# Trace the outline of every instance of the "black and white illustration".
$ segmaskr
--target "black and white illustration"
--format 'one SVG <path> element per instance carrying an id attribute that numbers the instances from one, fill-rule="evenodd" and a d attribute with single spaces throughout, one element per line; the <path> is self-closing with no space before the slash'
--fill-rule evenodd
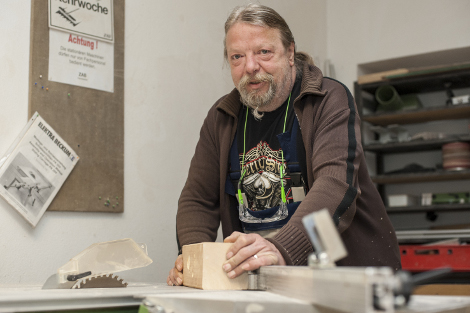
<path id="1" fill-rule="evenodd" d="M 96 40 L 114 43 L 114 23 L 113 0 L 49 0 L 49 18 L 49 27 L 57 30 L 82 36 L 92 40 Z"/>
<path id="2" fill-rule="evenodd" d="M 0 178 L 2 186 L 12 198 L 14 198 L 30 214 L 36 217 L 42 210 L 44 205 L 52 194 L 55 188 L 47 178 L 42 174 L 40 170 L 29 161 L 22 153 L 18 153 Z"/>
<path id="3" fill-rule="evenodd" d="M 76 164 L 80 158 L 73 150 L 41 116 L 36 112 L 14 141 L 4 156 L 0 160 L 0 195 L 20 214 L 34 227 L 35 227 L 47 209 Z"/>

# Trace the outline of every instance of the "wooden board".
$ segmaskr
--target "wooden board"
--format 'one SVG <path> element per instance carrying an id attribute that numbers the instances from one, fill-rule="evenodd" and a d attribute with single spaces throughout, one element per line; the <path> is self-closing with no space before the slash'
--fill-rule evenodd
<path id="1" fill-rule="evenodd" d="M 358 77 L 357 82 L 359 84 L 363 84 L 375 82 L 384 80 L 388 76 L 392 75 L 405 74 L 409 72 L 409 70 L 407 69 L 396 69 L 392 70 L 380 72 L 362 75 Z"/>
<path id="2" fill-rule="evenodd" d="M 357 82 L 359 84 L 364 84 L 400 78 L 416 76 L 425 75 L 429 75 L 437 73 L 441 73 L 454 71 L 467 69 L 470 68 L 470 63 L 466 62 L 462 63 L 451 64 L 432 66 L 412 68 L 403 68 L 397 69 L 374 73 L 362 75 L 358 77 Z"/>
<path id="3" fill-rule="evenodd" d="M 465 296 L 470 296 L 470 284 L 431 284 L 429 285 L 425 285 L 419 286 L 413 291 L 413 295 L 442 295 Z"/>
<path id="4" fill-rule="evenodd" d="M 54 82 L 48 80 L 49 39 L 48 16 L 48 0 L 31 0 L 31 25 L 29 99 L 29 116 L 37 111 L 80 156 L 80 160 L 47 210 L 61 211 L 123 212 L 124 178 L 124 4 L 124 0 L 114 0 L 114 31 L 115 35 L 114 52 L 114 93 Z M 109 205 L 105 205 L 109 199 Z"/>
<path id="5" fill-rule="evenodd" d="M 464 62 L 465 63 L 448 64 L 444 65 L 430 66 L 426 67 L 410 68 L 408 72 L 387 74 L 385 78 L 390 79 L 394 79 L 412 76 L 429 75 L 437 73 L 441 73 L 462 70 L 470 68 L 470 63 Z"/>
<path id="6" fill-rule="evenodd" d="M 222 266 L 226 259 L 226 254 L 232 243 L 221 243 L 208 242 L 183 246 L 183 283 L 185 286 L 208 290 L 243 290 L 248 288 L 248 276 L 246 272 L 234 279 L 229 279 Z"/>

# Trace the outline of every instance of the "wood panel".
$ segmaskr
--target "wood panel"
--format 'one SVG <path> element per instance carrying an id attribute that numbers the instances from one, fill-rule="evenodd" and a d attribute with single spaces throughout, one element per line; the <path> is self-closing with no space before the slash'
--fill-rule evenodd
<path id="1" fill-rule="evenodd" d="M 113 93 L 48 81 L 49 38 L 48 17 L 48 0 L 31 0 L 31 25 L 29 99 L 29 116 L 37 111 L 80 156 L 80 160 L 49 207 L 50 211 L 68 211 L 123 212 L 124 178 L 124 4 L 124 0 L 114 0 L 114 29 L 115 33 L 114 54 L 114 89 Z"/>
<path id="2" fill-rule="evenodd" d="M 248 288 L 248 277 L 247 272 L 233 279 L 229 279 L 222 266 L 226 259 L 226 254 L 232 243 L 221 243 L 207 242 L 183 246 L 183 283 L 185 286 L 208 290 L 243 290 Z"/>

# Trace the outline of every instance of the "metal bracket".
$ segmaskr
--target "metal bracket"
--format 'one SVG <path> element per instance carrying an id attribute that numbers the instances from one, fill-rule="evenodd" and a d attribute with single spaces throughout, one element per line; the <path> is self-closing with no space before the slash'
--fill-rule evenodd
<path id="1" fill-rule="evenodd" d="M 321 211 L 315 212 L 308 215 L 303 218 L 302 221 L 315 250 L 316 251 L 309 256 L 309 266 L 316 268 L 330 268 L 335 266 L 334 262 L 343 258 L 348 255 L 346 249 L 327 209 L 322 209 Z"/>
<path id="2" fill-rule="evenodd" d="M 253 271 L 248 271 L 248 290 L 262 290 L 262 291 L 267 289 L 265 276 L 261 274 L 260 273 L 260 269 L 257 269 Z"/>

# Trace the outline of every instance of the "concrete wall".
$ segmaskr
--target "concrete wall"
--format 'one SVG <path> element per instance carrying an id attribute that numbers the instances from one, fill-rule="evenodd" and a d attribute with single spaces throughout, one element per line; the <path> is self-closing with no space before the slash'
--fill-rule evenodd
<path id="1" fill-rule="evenodd" d="M 191 0 L 163 1 L 147 0 L 131 1 L 126 2 L 125 89 L 125 212 L 121 214 L 54 212 L 46 212 L 36 228 L 32 229 L 22 217 L 2 199 L 0 199 L 0 285 L 41 284 L 69 259 L 93 243 L 130 237 L 139 242 L 147 243 L 150 257 L 155 261 L 151 266 L 120 275 L 130 280 L 164 282 L 177 254 L 175 235 L 175 219 L 178 197 L 185 181 L 189 165 L 198 137 L 200 127 L 209 108 L 216 100 L 233 88 L 228 67 L 224 67 L 222 42 L 224 34 L 223 25 L 231 9 L 244 1 Z M 30 14 L 30 0 L 0 0 L 0 95 L 0 156 L 4 153 L 27 121 L 28 92 Z M 299 48 L 312 54 L 320 62 L 326 59 L 326 0 L 297 0 L 288 2 L 281 0 L 266 0 L 260 2 L 274 8 L 286 19 L 294 34 Z"/>

